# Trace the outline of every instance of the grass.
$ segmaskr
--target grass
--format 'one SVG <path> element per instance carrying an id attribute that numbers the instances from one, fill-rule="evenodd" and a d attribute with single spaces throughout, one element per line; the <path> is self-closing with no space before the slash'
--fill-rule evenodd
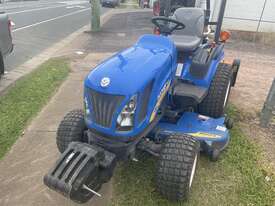
<path id="1" fill-rule="evenodd" d="M 0 160 L 15 142 L 22 133 L 22 132 L 28 123 L 41 109 L 47 102 L 59 86 L 67 76 L 69 72 L 69 66 L 67 60 L 61 58 L 59 59 L 52 59 L 46 62 L 40 66 L 33 72 L 21 79 L 2 96 L 0 96 Z"/>
<path id="2" fill-rule="evenodd" d="M 231 141 L 228 148 L 222 155 L 219 161 L 215 163 L 211 162 L 206 156 L 202 155 L 199 161 L 198 168 L 193 184 L 190 198 L 185 202 L 172 203 L 162 198 L 155 190 L 155 175 L 157 159 L 147 156 L 141 158 L 139 162 L 131 162 L 126 165 L 120 165 L 117 169 L 114 180 L 114 195 L 112 201 L 112 205 L 117 206 L 191 206 L 225 206 L 229 205 L 240 206 L 275 206 L 275 187 L 274 178 L 269 182 L 265 180 L 267 174 L 263 169 L 260 163 L 261 152 L 259 148 L 249 140 L 241 130 L 237 121 L 234 128 L 231 132 Z M 228 114 L 237 118 L 238 111 L 232 106 Z"/>

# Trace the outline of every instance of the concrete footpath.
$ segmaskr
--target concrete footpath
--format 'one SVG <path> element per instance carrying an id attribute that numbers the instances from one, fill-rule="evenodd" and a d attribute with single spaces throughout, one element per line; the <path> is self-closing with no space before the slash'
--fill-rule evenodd
<path id="1" fill-rule="evenodd" d="M 72 70 L 68 78 L 53 97 L 48 104 L 32 122 L 9 152 L 0 162 L 0 206 L 48 206 L 77 205 L 58 194 L 48 189 L 42 182 L 43 176 L 53 165 L 59 155 L 56 146 L 55 141 L 57 126 L 65 114 L 72 109 L 82 108 L 82 104 L 83 80 L 92 67 L 96 66 L 101 61 L 111 55 L 115 52 L 129 46 L 135 42 L 142 33 L 150 33 L 152 29 L 149 24 L 151 12 L 135 11 L 117 14 L 121 10 L 117 10 L 109 20 L 104 24 L 101 32 L 94 34 L 87 32 L 82 33 L 75 38 L 69 45 L 56 52 L 54 56 L 66 56 L 70 58 Z M 109 205 L 111 200 L 112 188 L 111 183 L 105 185 L 100 192 L 103 194 L 103 198 L 95 198 L 85 205 L 101 205 L 99 206 Z"/>

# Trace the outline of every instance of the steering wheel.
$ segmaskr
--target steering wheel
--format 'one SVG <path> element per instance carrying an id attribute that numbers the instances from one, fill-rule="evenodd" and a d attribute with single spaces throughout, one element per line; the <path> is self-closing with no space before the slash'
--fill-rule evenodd
<path id="1" fill-rule="evenodd" d="M 182 23 L 174 19 L 162 16 L 152 17 L 152 23 L 157 26 L 160 30 L 160 33 L 167 35 L 172 34 L 173 31 L 177 30 L 181 30 L 185 28 L 185 25 Z"/>

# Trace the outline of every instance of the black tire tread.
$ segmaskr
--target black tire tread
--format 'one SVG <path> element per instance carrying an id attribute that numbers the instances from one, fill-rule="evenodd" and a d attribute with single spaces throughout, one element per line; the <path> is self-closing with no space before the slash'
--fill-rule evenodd
<path id="1" fill-rule="evenodd" d="M 186 199 L 188 197 L 189 189 L 189 181 L 195 156 L 199 153 L 199 143 L 192 136 L 186 135 L 174 134 L 169 137 L 164 144 L 161 153 L 158 167 L 157 176 L 157 189 L 163 196 L 172 201 L 177 201 Z"/>
<path id="2" fill-rule="evenodd" d="M 1 52 L 0 53 L 0 78 L 3 74 L 4 75 L 5 68 L 3 56 Z"/>
<path id="3" fill-rule="evenodd" d="M 199 112 L 200 114 L 216 118 L 223 116 L 225 111 L 224 110 L 224 101 L 228 84 L 231 79 L 232 76 L 231 65 L 221 63 L 218 67 L 214 78 L 212 81 L 208 94 L 199 106 Z"/>
<path id="4" fill-rule="evenodd" d="M 56 140 L 57 146 L 60 152 L 63 153 L 67 148 L 70 143 L 76 141 L 81 141 L 83 137 L 83 133 L 86 127 L 85 125 L 84 114 L 83 110 L 73 110 L 66 114 L 66 115 L 61 122 L 58 128 L 57 132 L 57 136 Z"/>

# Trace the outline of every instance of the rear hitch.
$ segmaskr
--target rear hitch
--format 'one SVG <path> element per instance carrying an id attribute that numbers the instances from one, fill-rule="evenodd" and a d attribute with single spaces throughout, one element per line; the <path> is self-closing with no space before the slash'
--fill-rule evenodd
<path id="1" fill-rule="evenodd" d="M 107 151 L 100 147 L 83 143 L 76 142 L 72 142 L 64 153 L 63 152 L 53 168 L 44 177 L 44 183 L 51 189 L 60 193 L 66 197 L 78 203 L 84 203 L 88 201 L 95 195 L 101 197 L 101 195 L 97 191 L 101 188 L 102 184 L 108 182 L 113 175 L 113 171 L 116 165 L 116 155 Z"/>

